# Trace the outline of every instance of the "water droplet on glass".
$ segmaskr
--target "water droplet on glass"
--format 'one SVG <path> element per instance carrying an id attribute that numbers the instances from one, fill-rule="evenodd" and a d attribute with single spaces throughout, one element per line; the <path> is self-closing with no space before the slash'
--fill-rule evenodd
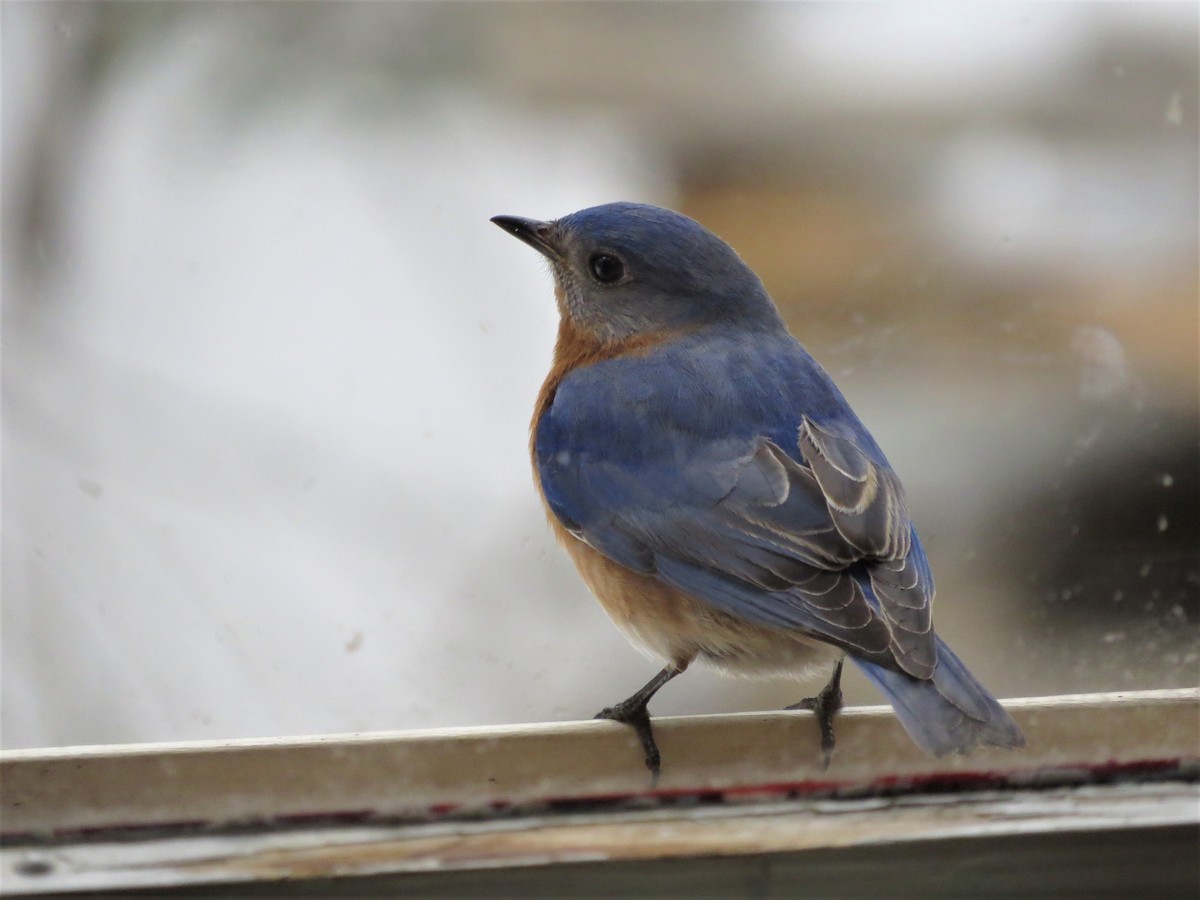
<path id="1" fill-rule="evenodd" d="M 1166 107 L 1165 116 L 1166 120 L 1169 124 L 1177 126 L 1181 124 L 1183 119 L 1182 91 L 1175 91 L 1170 96 Z"/>

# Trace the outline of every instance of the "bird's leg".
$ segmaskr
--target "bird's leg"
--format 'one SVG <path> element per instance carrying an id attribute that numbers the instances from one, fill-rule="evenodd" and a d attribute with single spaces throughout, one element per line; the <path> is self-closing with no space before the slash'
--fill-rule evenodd
<path id="1" fill-rule="evenodd" d="M 823 769 L 829 769 L 835 745 L 835 735 L 833 727 L 833 716 L 844 706 L 840 683 L 844 660 L 843 656 L 837 663 L 829 681 L 821 691 L 814 697 L 804 699 L 787 707 L 788 710 L 802 709 L 812 711 L 816 716 L 821 732 L 821 746 L 824 758 Z"/>
<path id="2" fill-rule="evenodd" d="M 655 784 L 660 774 L 660 754 L 654 738 L 647 708 L 650 700 L 668 681 L 685 671 L 689 661 L 671 662 L 644 686 L 630 697 L 613 706 L 605 708 L 594 717 L 598 719 L 609 719 L 632 726 L 640 739 L 644 752 L 645 763 L 652 775 Z"/>

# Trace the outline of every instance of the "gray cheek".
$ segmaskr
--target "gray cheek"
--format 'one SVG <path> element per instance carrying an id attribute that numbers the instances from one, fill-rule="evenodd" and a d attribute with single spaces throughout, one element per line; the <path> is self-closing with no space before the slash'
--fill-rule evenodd
<path id="1" fill-rule="evenodd" d="M 567 274 L 560 278 L 566 311 L 573 323 L 603 341 L 617 341 L 630 338 L 646 331 L 650 320 L 640 308 L 640 300 L 631 305 L 630 299 L 608 293 L 587 290 Z"/>

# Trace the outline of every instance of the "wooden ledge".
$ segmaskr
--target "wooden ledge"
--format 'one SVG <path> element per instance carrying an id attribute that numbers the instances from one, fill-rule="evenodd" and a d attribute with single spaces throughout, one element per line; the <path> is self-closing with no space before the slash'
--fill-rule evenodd
<path id="1" fill-rule="evenodd" d="M 8 751 L 0 754 L 0 821 L 5 842 L 109 831 L 128 834 L 147 828 L 223 828 L 265 824 L 298 825 L 324 822 L 422 821 L 503 813 L 524 809 L 567 809 L 614 802 L 702 802 L 716 794 L 722 799 L 792 796 L 861 796 L 917 788 L 987 787 L 1026 782 L 1047 784 L 1063 778 L 1104 779 L 1120 773 L 1193 771 L 1200 762 L 1200 688 L 1012 700 L 1004 703 L 1025 732 L 1028 746 L 1019 752 L 985 748 L 968 757 L 930 758 L 913 745 L 888 707 L 847 708 L 837 720 L 838 748 L 829 770 L 821 771 L 817 729 L 810 713 L 786 711 L 654 719 L 663 759 L 663 777 L 653 791 L 631 728 L 603 721 L 313 737 Z"/>
<path id="2" fill-rule="evenodd" d="M 1200 689 L 1025 699 L 1005 703 L 1027 735 L 1028 748 L 937 760 L 921 754 L 886 707 L 848 709 L 838 721 L 839 749 L 828 772 L 820 769 L 817 730 L 810 714 L 782 712 L 656 719 L 664 761 L 663 781 L 652 790 L 633 733 L 612 722 L 588 722 L 382 734 L 12 751 L 0 754 L 3 829 L 0 868 L 5 895 L 185 888 L 190 895 L 265 894 L 321 894 L 334 897 L 362 891 L 398 896 L 534 896 L 656 894 L 793 895 L 797 884 L 819 883 L 830 894 L 916 892 L 1037 891 L 1055 879 L 1062 892 L 1121 889 L 1194 897 L 1200 800 Z"/>

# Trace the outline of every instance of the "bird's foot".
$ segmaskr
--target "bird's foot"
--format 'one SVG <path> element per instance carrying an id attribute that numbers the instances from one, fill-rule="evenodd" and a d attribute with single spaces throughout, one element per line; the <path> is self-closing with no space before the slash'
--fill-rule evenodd
<path id="1" fill-rule="evenodd" d="M 647 705 L 657 691 L 670 680 L 686 670 L 691 658 L 682 658 L 673 661 L 633 695 L 621 702 L 598 713 L 595 718 L 612 720 L 632 726 L 639 737 L 643 748 L 645 763 L 652 775 L 651 787 L 656 786 L 660 775 L 660 754 L 653 735 Z"/>
<path id="2" fill-rule="evenodd" d="M 823 752 L 823 770 L 827 770 L 831 763 L 836 741 L 832 718 L 843 708 L 843 697 L 840 686 L 840 679 L 844 660 L 839 660 L 829 681 L 817 696 L 804 699 L 787 707 L 788 710 L 808 710 L 815 714 L 821 733 L 821 748 Z"/>
<path id="3" fill-rule="evenodd" d="M 608 719 L 626 724 L 633 727 L 642 744 L 645 763 L 652 775 L 652 786 L 657 784 L 660 774 L 661 757 L 654 738 L 646 701 L 636 695 L 611 707 L 606 708 L 595 715 L 596 719 Z"/>

